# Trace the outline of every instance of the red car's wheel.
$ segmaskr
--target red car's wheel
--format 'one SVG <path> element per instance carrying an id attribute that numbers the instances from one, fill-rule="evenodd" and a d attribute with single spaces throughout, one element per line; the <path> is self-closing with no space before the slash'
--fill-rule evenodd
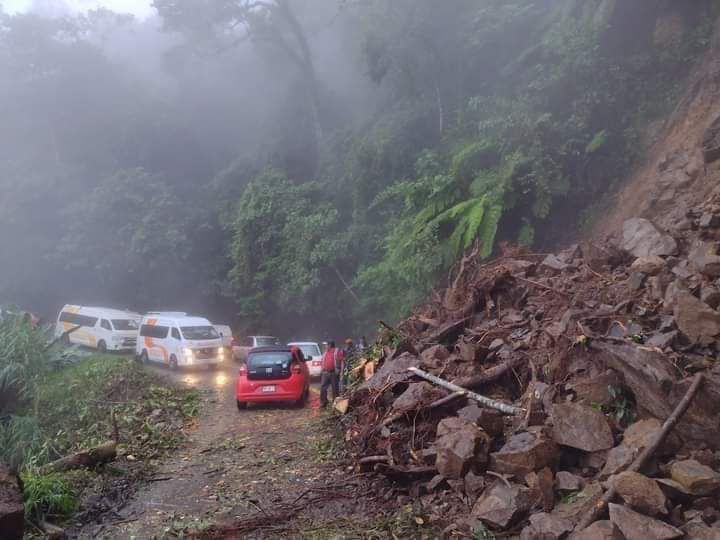
<path id="1" fill-rule="evenodd" d="M 242 402 L 238 400 L 236 400 L 236 404 L 239 411 L 246 410 L 248 405 L 247 402 Z"/>

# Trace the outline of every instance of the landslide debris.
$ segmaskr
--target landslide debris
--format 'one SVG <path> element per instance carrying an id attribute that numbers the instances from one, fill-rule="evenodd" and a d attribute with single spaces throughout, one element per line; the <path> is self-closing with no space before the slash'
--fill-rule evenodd
<path id="1" fill-rule="evenodd" d="M 349 396 L 349 408 L 341 419 L 358 470 L 378 472 L 393 480 L 400 497 L 413 499 L 433 526 L 444 529 L 446 537 L 466 537 L 495 531 L 527 538 L 572 538 L 700 537 L 720 537 L 720 365 L 716 363 L 720 349 L 720 280 L 714 266 L 720 235 L 720 195 L 686 213 L 690 225 L 666 231 L 646 219 L 629 219 L 617 240 L 605 244 L 588 242 L 551 255 L 505 246 L 501 257 L 486 264 L 470 253 L 450 275 L 448 288 L 433 292 L 433 300 L 395 327 L 386 325 L 373 355 L 354 371 L 356 382 Z M 663 426 L 688 391 L 697 372 L 704 378 L 688 409 L 639 471 L 628 469 L 645 448 L 651 447 Z M 430 380 L 433 376 L 521 410 L 521 414 L 505 414 Z M 591 527 L 579 531 L 578 524 L 612 485 L 618 493 Z"/>

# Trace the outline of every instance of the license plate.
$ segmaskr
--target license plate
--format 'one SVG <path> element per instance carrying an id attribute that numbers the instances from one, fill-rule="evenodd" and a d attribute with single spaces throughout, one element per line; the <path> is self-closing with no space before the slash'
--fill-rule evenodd
<path id="1" fill-rule="evenodd" d="M 269 385 L 265 386 L 262 386 L 262 390 L 260 390 L 264 393 L 270 393 L 275 392 L 276 387 L 274 386 L 276 385 Z"/>

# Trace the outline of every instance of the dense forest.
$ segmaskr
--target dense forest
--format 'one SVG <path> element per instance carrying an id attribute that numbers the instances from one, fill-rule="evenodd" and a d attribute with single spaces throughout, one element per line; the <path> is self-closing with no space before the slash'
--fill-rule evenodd
<path id="1" fill-rule="evenodd" d="M 567 238 L 601 210 L 604 196 L 633 169 L 708 44 L 720 3 L 713 0 L 675 2 L 668 0 L 364 0 L 155 0 L 156 15 L 143 20 L 102 10 L 67 17 L 31 12 L 0 15 L 0 303 L 14 303 L 51 317 L 64 302 L 111 305 L 136 309 L 180 309 L 202 313 L 240 329 L 306 337 L 371 329 L 377 319 L 395 320 L 424 298 L 466 249 L 491 257 L 501 241 L 544 247 Z"/>

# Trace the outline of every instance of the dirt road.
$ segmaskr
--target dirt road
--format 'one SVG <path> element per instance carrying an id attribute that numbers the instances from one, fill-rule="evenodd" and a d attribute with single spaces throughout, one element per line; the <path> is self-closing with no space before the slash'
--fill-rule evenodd
<path id="1" fill-rule="evenodd" d="M 236 408 L 234 394 L 236 366 L 231 365 L 219 370 L 173 373 L 157 367 L 158 372 L 177 383 L 200 389 L 205 396 L 203 409 L 189 435 L 189 444 L 162 463 L 152 480 L 143 485 L 125 506 L 116 510 L 112 522 L 85 527 L 81 538 L 157 538 L 181 536 L 215 523 L 233 523 L 255 515 L 268 516 L 278 508 L 311 498 L 307 494 L 317 493 L 317 486 L 334 486 L 332 501 L 322 504 L 323 508 L 308 509 L 296 517 L 305 524 L 296 527 L 311 526 L 319 520 L 334 520 L 338 515 L 346 516 L 363 509 L 354 501 L 356 488 L 336 465 L 323 460 L 328 457 L 327 436 L 321 432 L 322 419 L 329 413 L 320 410 L 317 387 L 313 387 L 307 405 L 303 408 L 280 404 L 256 405 L 240 413 Z M 266 536 L 261 527 L 253 536 Z"/>

